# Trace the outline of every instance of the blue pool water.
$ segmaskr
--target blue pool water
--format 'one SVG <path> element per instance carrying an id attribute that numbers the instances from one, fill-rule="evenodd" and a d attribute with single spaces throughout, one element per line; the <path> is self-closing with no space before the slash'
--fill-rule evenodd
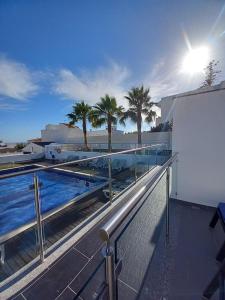
<path id="1" fill-rule="evenodd" d="M 0 236 L 34 220 L 35 216 L 34 190 L 29 188 L 33 183 L 33 174 L 28 174 L 0 180 Z M 66 203 L 72 199 L 89 191 L 103 184 L 107 180 L 91 177 L 60 171 L 50 170 L 48 171 L 42 171 L 38 172 L 38 177 L 41 184 L 40 190 L 41 208 L 42 213 L 45 213 Z"/>

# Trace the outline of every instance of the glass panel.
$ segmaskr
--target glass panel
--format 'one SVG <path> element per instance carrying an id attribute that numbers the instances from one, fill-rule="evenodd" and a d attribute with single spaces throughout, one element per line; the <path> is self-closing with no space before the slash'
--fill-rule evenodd
<path id="1" fill-rule="evenodd" d="M 137 169 L 136 174 L 137 172 L 137 178 L 138 178 L 144 175 L 149 169 L 149 158 L 147 149 L 143 149 L 136 152 L 136 159 L 137 163 L 136 165 Z"/>
<path id="2" fill-rule="evenodd" d="M 37 245 L 36 218 L 34 196 L 33 174 L 26 174 L 28 175 L 18 176 L 0 180 L 0 253 L 1 257 L 0 270 L 0 281 L 4 281 L 8 277 L 20 270 L 37 257 L 39 248 Z M 8 169 L 7 174 L 13 171 Z M 0 172 L 0 176 L 5 173 Z"/>
<path id="3" fill-rule="evenodd" d="M 54 169 L 38 172 L 38 175 L 40 183 L 40 197 L 43 222 L 44 237 L 45 241 L 44 245 L 46 249 L 50 247 L 73 230 L 80 224 L 102 207 L 109 201 L 105 194 L 105 190 L 109 190 L 108 169 L 108 160 L 104 158 L 100 158 L 94 160 L 86 161 L 65 166 L 61 168 Z M 85 159 L 82 154 L 80 159 Z"/>
<path id="4" fill-rule="evenodd" d="M 167 160 L 171 157 L 172 153 L 172 151 L 167 149 L 166 148 L 163 144 L 162 146 L 158 146 L 150 150 L 151 158 L 150 160 L 152 164 L 157 165 L 161 165 L 165 164 Z"/>
<path id="5" fill-rule="evenodd" d="M 132 153 L 121 154 L 115 155 L 111 158 L 112 166 L 112 190 L 113 198 L 114 198 L 119 195 L 122 191 L 135 182 L 135 166 L 136 162 L 135 159 L 135 155 L 132 151 Z"/>
<path id="6" fill-rule="evenodd" d="M 118 298 L 122 299 L 124 294 L 128 293 L 131 290 L 138 294 L 143 284 L 144 284 L 146 272 L 151 268 L 151 260 L 153 255 L 160 235 L 162 231 L 162 226 L 165 221 L 166 197 L 166 174 L 160 180 L 153 191 L 148 198 L 128 220 L 126 225 L 120 233 L 115 242 L 116 262 L 117 264 L 122 259 L 122 270 L 118 278 Z"/>

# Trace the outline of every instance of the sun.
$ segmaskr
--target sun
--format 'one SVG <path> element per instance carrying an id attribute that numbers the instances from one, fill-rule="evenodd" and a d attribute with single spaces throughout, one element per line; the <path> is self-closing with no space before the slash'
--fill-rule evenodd
<path id="1" fill-rule="evenodd" d="M 200 47 L 198 48 L 189 50 L 188 54 L 185 57 L 182 64 L 182 72 L 192 74 L 190 75 L 197 73 L 201 73 L 203 72 L 205 67 L 208 65 L 209 61 L 209 51 L 208 47 Z"/>

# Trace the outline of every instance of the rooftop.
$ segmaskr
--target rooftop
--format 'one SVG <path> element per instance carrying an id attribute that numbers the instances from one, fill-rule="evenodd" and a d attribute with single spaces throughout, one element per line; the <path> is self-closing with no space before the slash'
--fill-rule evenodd
<path id="1" fill-rule="evenodd" d="M 164 97 L 156 104 L 160 107 L 162 106 L 160 106 L 163 101 L 172 100 L 188 96 L 192 96 L 194 95 L 208 93 L 213 92 L 219 90 L 224 90 L 225 88 L 225 81 L 221 81 L 220 83 L 212 86 L 198 88 L 198 89 L 193 90 L 182 93 L 180 93 Z"/>
<path id="2" fill-rule="evenodd" d="M 37 141 L 38 142 L 33 141 L 32 143 L 37 145 L 40 146 L 44 147 L 52 143 L 53 142 L 49 142 Z"/>

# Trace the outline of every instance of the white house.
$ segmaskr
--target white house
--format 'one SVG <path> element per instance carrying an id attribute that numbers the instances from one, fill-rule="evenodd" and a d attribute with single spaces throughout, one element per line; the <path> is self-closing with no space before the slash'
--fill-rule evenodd
<path id="1" fill-rule="evenodd" d="M 34 153 L 44 153 L 45 151 L 45 146 L 46 146 L 52 143 L 53 142 L 32 142 L 28 143 L 23 149 L 23 153 L 25 154 Z"/>

